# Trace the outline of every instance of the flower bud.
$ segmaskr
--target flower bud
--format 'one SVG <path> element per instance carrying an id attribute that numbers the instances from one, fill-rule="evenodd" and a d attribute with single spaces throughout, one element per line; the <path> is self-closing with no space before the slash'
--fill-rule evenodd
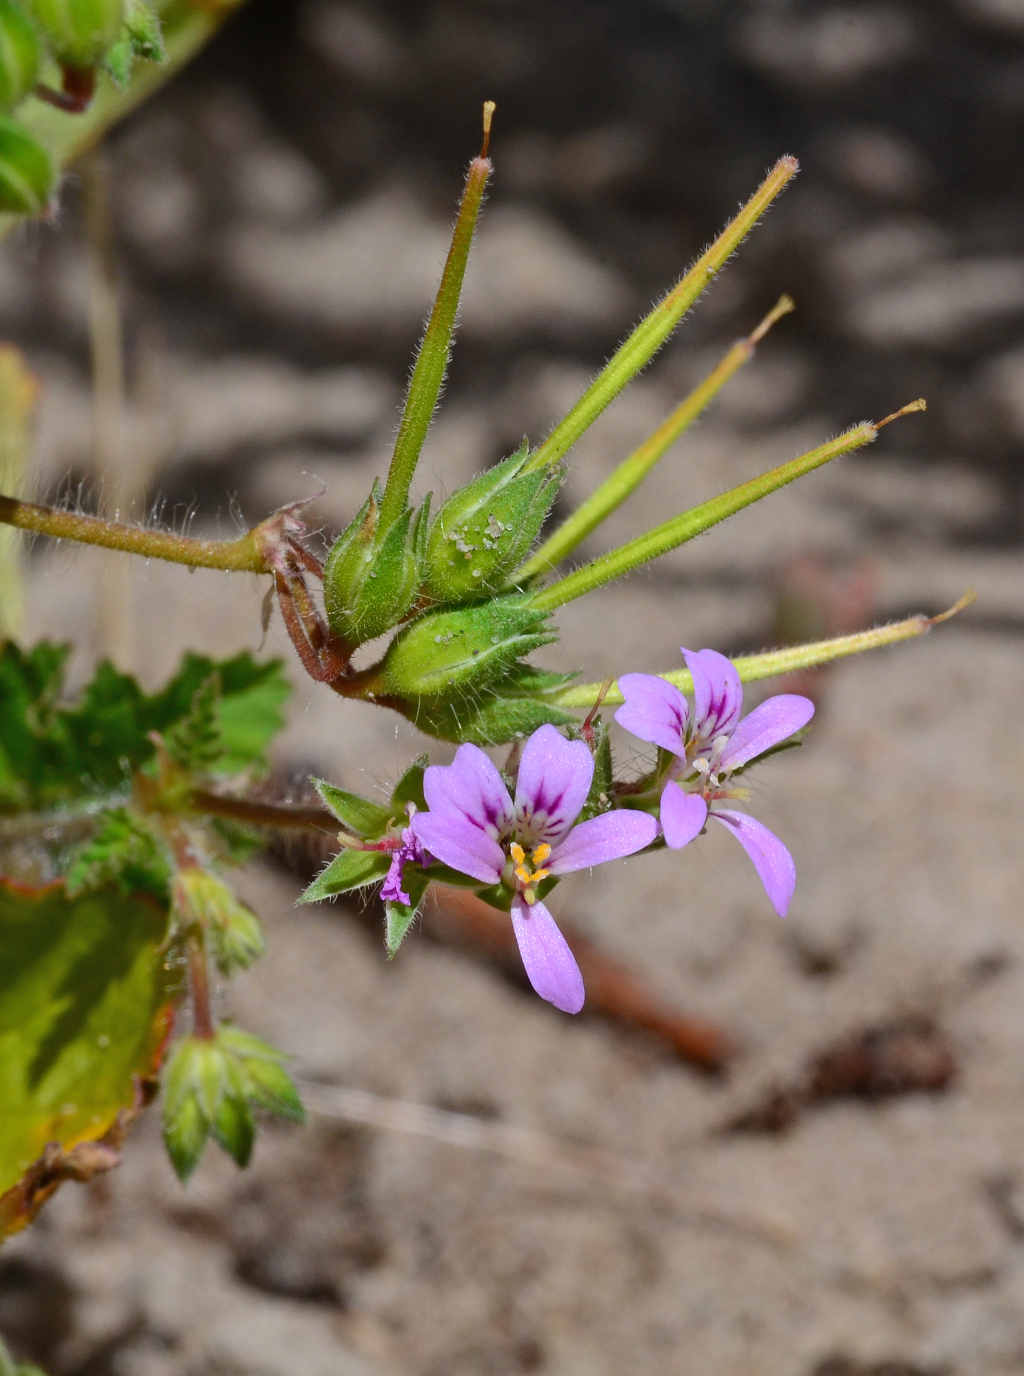
<path id="1" fill-rule="evenodd" d="M 33 91 L 37 81 L 40 58 L 40 45 L 35 26 L 16 0 L 0 0 L 0 112 L 9 112 L 17 106 Z"/>
<path id="2" fill-rule="evenodd" d="M 222 881 L 200 867 L 187 867 L 178 871 L 174 878 L 172 890 L 172 907 L 178 921 L 183 928 L 196 923 L 205 929 L 210 950 L 221 972 L 226 975 L 249 967 L 265 953 L 265 943 L 260 923 L 252 910 L 240 902 Z"/>
<path id="3" fill-rule="evenodd" d="M 529 456 L 527 446 L 478 477 L 450 497 L 440 509 L 427 537 L 425 568 L 425 588 L 432 598 L 444 602 L 462 602 L 499 589 L 529 552 L 552 505 L 560 477 L 549 470 L 522 471 Z"/>
<path id="4" fill-rule="evenodd" d="M 16 121 L 8 116 L 0 115 L 0 211 L 17 214 L 38 215 L 47 203 L 53 190 L 55 178 L 53 163 L 47 151 Z"/>
<path id="5" fill-rule="evenodd" d="M 427 503 L 414 518 L 411 507 L 386 531 L 379 530 L 380 488 L 376 482 L 370 498 L 330 551 L 324 573 L 325 610 L 332 633 L 353 647 L 379 636 L 397 624 L 411 607 L 419 582 L 419 555 L 426 526 Z"/>
<path id="6" fill-rule="evenodd" d="M 240 1167 L 248 1164 L 255 1138 L 254 1108 L 300 1122 L 305 1118 L 301 1103 L 282 1062 L 286 1057 L 259 1039 L 229 1026 L 221 1026 L 213 1038 L 185 1037 L 174 1047 L 163 1072 L 164 1141 L 178 1177 L 186 1181 L 198 1164 L 210 1132 Z"/>
<path id="7" fill-rule="evenodd" d="M 90 69 L 96 65 L 110 46 L 120 35 L 125 16 L 123 0 L 29 0 L 28 6 L 39 22 L 55 58 L 61 66 L 78 70 Z"/>
<path id="8" fill-rule="evenodd" d="M 381 665 L 381 678 L 385 694 L 404 699 L 430 699 L 450 701 L 487 687 L 509 672 L 520 657 L 558 637 L 541 629 L 546 619 L 523 598 L 509 597 L 448 611 L 432 612 L 421 616 L 393 640 Z"/>

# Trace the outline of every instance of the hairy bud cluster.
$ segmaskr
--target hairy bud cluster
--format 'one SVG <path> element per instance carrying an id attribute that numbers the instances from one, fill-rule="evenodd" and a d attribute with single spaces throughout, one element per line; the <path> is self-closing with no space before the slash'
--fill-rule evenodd
<path id="1" fill-rule="evenodd" d="M 72 114 L 86 110 L 92 97 L 98 68 L 104 68 L 118 85 L 126 85 L 136 58 L 162 62 L 165 57 L 159 18 L 142 0 L 0 0 L 0 212 L 34 215 L 43 211 L 53 195 L 57 173 L 50 151 L 13 116 L 27 97 L 38 93 Z M 37 84 L 45 55 L 50 57 L 62 71 L 62 93 Z"/>

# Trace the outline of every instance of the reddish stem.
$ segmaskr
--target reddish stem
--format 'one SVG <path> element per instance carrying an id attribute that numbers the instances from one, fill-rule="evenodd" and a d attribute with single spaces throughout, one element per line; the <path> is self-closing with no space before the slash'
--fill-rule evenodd
<path id="1" fill-rule="evenodd" d="M 211 1010 L 208 964 L 204 943 L 198 934 L 190 933 L 187 939 L 188 970 L 193 1012 L 193 1035 L 198 1039 L 213 1040 L 217 1033 Z"/>

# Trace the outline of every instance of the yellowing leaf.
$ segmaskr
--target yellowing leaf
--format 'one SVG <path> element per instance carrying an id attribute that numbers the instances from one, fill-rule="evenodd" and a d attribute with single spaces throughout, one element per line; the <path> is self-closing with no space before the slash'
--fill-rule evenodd
<path id="1" fill-rule="evenodd" d="M 61 884 L 35 889 L 0 881 L 0 1220 L 4 1196 L 54 1142 L 66 1150 L 103 1137 L 135 1099 L 134 1076 L 150 1076 L 156 1071 L 170 1025 L 177 978 L 161 951 L 167 923 L 167 912 L 151 898 L 104 889 L 69 899 Z"/>

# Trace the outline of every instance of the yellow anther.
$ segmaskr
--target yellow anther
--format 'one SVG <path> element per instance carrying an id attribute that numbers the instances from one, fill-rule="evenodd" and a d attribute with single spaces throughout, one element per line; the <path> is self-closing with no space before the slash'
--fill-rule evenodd
<path id="1" fill-rule="evenodd" d="M 518 865 L 515 870 L 516 877 L 525 885 L 531 882 L 532 877 L 528 870 L 522 865 Z"/>
<path id="2" fill-rule="evenodd" d="M 536 884 L 541 882 L 549 875 L 550 871 L 544 868 L 536 870 L 532 877 L 532 882 Z"/>
<path id="3" fill-rule="evenodd" d="M 523 848 L 519 843 L 513 842 L 510 847 L 511 855 L 516 864 L 521 866 L 525 860 L 525 852 Z"/>
<path id="4" fill-rule="evenodd" d="M 533 863 L 538 864 L 542 864 L 551 855 L 551 846 L 547 843 L 540 843 L 532 852 L 531 858 Z"/>
<path id="5" fill-rule="evenodd" d="M 523 896 L 528 905 L 536 904 L 537 898 L 535 891 L 531 888 L 526 888 Z"/>

